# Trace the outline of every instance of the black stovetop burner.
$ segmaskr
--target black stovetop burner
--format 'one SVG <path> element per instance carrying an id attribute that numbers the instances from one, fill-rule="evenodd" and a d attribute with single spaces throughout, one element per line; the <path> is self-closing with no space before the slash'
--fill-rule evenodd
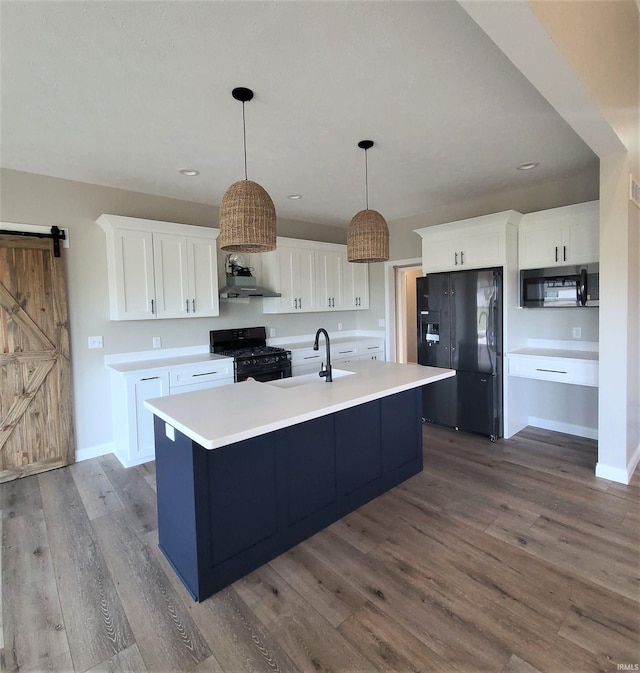
<path id="1" fill-rule="evenodd" d="M 251 347 L 229 348 L 215 352 L 221 355 L 237 358 L 242 358 L 268 355 L 287 352 L 284 349 L 275 347 L 265 346 L 257 346 Z"/>

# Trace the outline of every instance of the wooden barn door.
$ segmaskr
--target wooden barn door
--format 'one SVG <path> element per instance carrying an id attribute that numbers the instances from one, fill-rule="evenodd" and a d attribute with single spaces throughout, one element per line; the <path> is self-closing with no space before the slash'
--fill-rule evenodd
<path id="1" fill-rule="evenodd" d="M 63 257 L 54 257 L 52 240 L 0 235 L 0 483 L 70 464 L 74 461 L 75 450 L 73 438 L 71 380 L 66 295 Z"/>

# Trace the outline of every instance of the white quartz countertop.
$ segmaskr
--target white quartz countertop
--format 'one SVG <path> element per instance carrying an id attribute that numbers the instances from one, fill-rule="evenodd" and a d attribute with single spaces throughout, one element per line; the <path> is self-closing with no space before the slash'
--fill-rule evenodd
<path id="1" fill-rule="evenodd" d="M 547 357 L 573 359 L 582 360 L 599 361 L 599 351 L 576 350 L 552 348 L 547 348 L 527 347 L 507 353 L 507 357 Z"/>
<path id="2" fill-rule="evenodd" d="M 320 417 L 387 396 L 441 380 L 456 375 L 454 370 L 430 367 L 413 364 L 401 364 L 369 360 L 352 362 L 335 370 L 353 372 L 349 375 L 337 376 L 331 384 L 318 377 L 298 377 L 267 383 L 250 380 L 240 383 L 167 397 L 156 398 L 145 401 L 145 406 L 164 421 L 205 448 L 214 449 Z"/>
<path id="3" fill-rule="evenodd" d="M 213 363 L 216 361 L 230 362 L 232 358 L 210 353 L 202 353 L 182 356 L 143 360 L 109 364 L 106 366 L 116 371 L 125 374 L 148 372 L 151 370 L 165 370 L 177 366 L 192 365 L 206 363 Z"/>

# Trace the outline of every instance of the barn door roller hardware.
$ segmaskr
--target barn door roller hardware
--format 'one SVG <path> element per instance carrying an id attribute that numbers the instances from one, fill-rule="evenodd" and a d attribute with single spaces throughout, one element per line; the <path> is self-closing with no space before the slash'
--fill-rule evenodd
<path id="1" fill-rule="evenodd" d="M 21 231 L 0 230 L 0 234 L 19 236 L 25 236 L 41 238 L 49 238 L 53 239 L 53 243 L 54 257 L 60 257 L 60 241 L 66 239 L 65 232 L 55 225 L 51 227 L 51 233 L 45 233 Z"/>

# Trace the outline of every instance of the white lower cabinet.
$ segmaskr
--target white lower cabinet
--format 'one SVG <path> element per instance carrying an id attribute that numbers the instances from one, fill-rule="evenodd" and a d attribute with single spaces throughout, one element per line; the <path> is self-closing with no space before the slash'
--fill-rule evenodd
<path id="1" fill-rule="evenodd" d="M 145 400 L 169 395 L 169 373 L 165 371 L 125 376 L 112 372 L 112 404 L 114 439 L 114 453 L 125 467 L 137 465 L 154 459 L 155 455 L 154 442 L 153 415 L 144 406 Z"/>
<path id="2" fill-rule="evenodd" d="M 229 357 L 220 360 L 165 368 L 154 368 L 150 363 L 148 371 L 123 372 L 111 369 L 111 384 L 114 442 L 114 453 L 125 467 L 131 467 L 155 459 L 155 450 L 153 416 L 144 406 L 145 401 L 152 398 L 190 392 L 234 383 L 233 362 Z"/>
<path id="3" fill-rule="evenodd" d="M 352 342 L 331 343 L 331 358 L 332 366 L 339 368 L 351 362 L 364 359 L 385 360 L 384 339 L 360 337 Z M 292 358 L 292 376 L 298 376 L 320 371 L 322 365 L 326 360 L 324 343 L 322 340 L 319 350 L 315 351 L 311 348 L 291 348 Z"/>

